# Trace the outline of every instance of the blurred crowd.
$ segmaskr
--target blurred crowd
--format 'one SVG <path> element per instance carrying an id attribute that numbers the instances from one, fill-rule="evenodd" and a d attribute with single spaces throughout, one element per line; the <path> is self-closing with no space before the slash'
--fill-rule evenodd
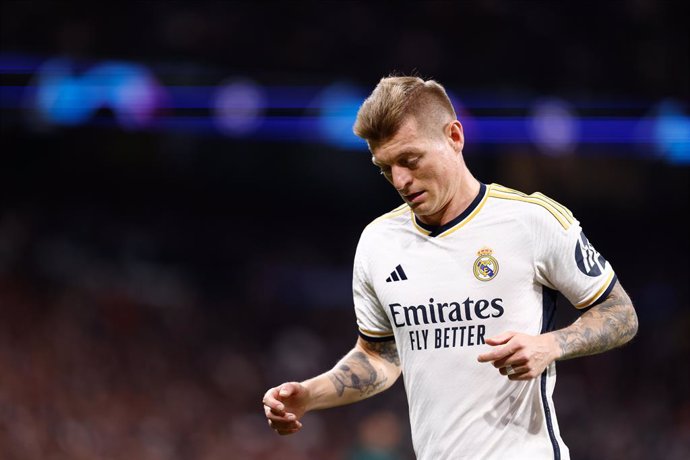
<path id="1" fill-rule="evenodd" d="M 297 310 L 282 318 L 268 319 L 290 305 L 249 305 L 243 300 L 225 299 L 213 307 L 209 298 L 187 279 L 174 274 L 163 263 L 153 264 L 131 259 L 121 263 L 105 257 L 95 249 L 93 240 L 74 240 L 47 229 L 33 227 L 25 217 L 11 214 L 0 219 L 0 450 L 3 459 L 248 459 L 377 459 L 410 458 L 403 447 L 405 401 L 400 389 L 377 403 L 354 411 L 335 411 L 329 418 L 317 413 L 305 419 L 306 430 L 297 437 L 281 438 L 267 428 L 260 401 L 266 388 L 286 377 L 304 378 L 327 368 L 355 339 L 350 311 L 330 307 L 325 316 Z M 327 317 L 329 325 L 319 326 Z"/>

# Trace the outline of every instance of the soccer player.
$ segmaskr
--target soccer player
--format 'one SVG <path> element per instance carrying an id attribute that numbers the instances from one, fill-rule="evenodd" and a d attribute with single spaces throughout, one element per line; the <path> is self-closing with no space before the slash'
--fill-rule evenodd
<path id="1" fill-rule="evenodd" d="M 354 348 L 329 371 L 303 382 L 286 382 L 267 391 L 262 401 L 269 425 L 282 436 L 300 431 L 303 413 L 359 401 L 389 388 L 402 373 L 408 400 L 413 445 L 418 459 L 568 459 L 570 454 L 560 435 L 552 398 L 556 376 L 555 361 L 603 352 L 626 343 L 637 333 L 637 316 L 610 263 L 596 251 L 567 207 L 539 193 L 529 195 L 495 184 L 482 184 L 470 172 L 463 161 L 464 130 L 443 87 L 434 81 L 411 77 L 384 77 L 360 108 L 353 131 L 368 142 L 373 162 L 406 203 L 370 223 L 362 232 L 354 260 L 353 293 L 359 336 Z M 583 313 L 572 325 L 559 330 L 552 330 L 557 290 Z"/>

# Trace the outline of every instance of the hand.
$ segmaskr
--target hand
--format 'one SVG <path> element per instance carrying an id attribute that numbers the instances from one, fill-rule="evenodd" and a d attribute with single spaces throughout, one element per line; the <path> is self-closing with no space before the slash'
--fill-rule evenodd
<path id="1" fill-rule="evenodd" d="M 558 345 L 551 334 L 546 334 L 534 336 L 513 332 L 505 332 L 496 336 L 486 339 L 486 343 L 494 347 L 490 352 L 478 356 L 478 362 L 492 362 L 502 375 L 506 375 L 511 380 L 528 380 L 538 377 L 550 363 L 558 358 Z"/>
<path id="2" fill-rule="evenodd" d="M 308 391 L 305 386 L 297 382 L 289 382 L 282 384 L 267 391 L 263 398 L 264 410 L 270 427 L 281 435 L 286 435 L 295 433 L 303 427 L 300 419 L 306 411 L 306 404 L 308 400 Z"/>

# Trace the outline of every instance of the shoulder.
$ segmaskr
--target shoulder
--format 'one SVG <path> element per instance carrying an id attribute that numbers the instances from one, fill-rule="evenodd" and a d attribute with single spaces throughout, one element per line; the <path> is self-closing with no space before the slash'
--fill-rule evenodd
<path id="1" fill-rule="evenodd" d="M 517 216 L 550 224 L 556 223 L 567 231 L 571 226 L 577 222 L 570 210 L 558 202 L 547 196 L 539 192 L 529 194 L 493 183 L 488 186 L 488 197 L 494 205 L 502 208 L 503 212 L 515 213 Z"/>
<path id="2" fill-rule="evenodd" d="M 363 233 L 375 233 L 384 232 L 389 229 L 396 227 L 409 221 L 411 217 L 411 211 L 410 206 L 404 203 L 396 208 L 378 217 L 372 221 L 364 228 Z"/>
<path id="3" fill-rule="evenodd" d="M 406 203 L 378 217 L 369 223 L 362 231 L 359 242 L 359 246 L 380 246 L 382 242 L 388 241 L 394 239 L 400 235 L 400 229 L 410 222 L 412 213 L 410 208 Z"/>

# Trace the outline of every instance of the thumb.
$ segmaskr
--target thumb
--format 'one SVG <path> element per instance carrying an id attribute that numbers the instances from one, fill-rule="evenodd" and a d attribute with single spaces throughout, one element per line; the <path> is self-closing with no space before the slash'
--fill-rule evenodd
<path id="1" fill-rule="evenodd" d="M 489 338 L 485 340 L 486 343 L 493 346 L 500 345 L 507 343 L 516 333 L 511 331 L 507 331 Z"/>
<path id="2" fill-rule="evenodd" d="M 288 383 L 281 385 L 279 392 L 279 396 L 283 398 L 286 398 L 291 396 L 296 392 L 295 385 L 291 383 Z"/>

